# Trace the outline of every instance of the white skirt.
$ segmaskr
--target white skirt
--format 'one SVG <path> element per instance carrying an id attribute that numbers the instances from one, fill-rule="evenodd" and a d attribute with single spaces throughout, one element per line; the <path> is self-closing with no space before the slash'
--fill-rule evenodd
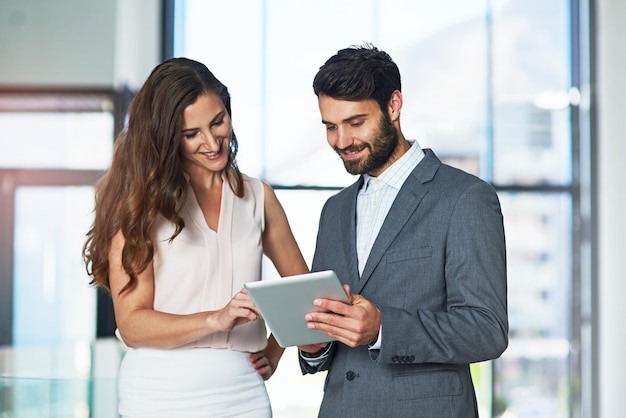
<path id="1" fill-rule="evenodd" d="M 272 416 L 271 407 L 263 379 L 256 372 L 248 359 L 249 354 L 225 349 L 199 348 L 172 350 L 164 350 L 144 348 L 128 348 L 121 364 L 118 380 L 119 402 L 119 412 L 123 418 L 177 418 L 234 417 L 267 418 Z"/>

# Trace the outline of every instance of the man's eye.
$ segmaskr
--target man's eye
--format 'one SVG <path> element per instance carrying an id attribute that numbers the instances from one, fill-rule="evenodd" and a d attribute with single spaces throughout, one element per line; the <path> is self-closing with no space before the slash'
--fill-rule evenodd
<path id="1" fill-rule="evenodd" d="M 351 125 L 353 127 L 358 127 L 362 126 L 364 122 L 362 121 L 354 121 L 356 122 L 352 122 Z"/>
<path id="2" fill-rule="evenodd" d="M 336 130 L 336 126 L 334 125 L 326 125 L 326 129 L 329 131 L 331 131 Z"/>

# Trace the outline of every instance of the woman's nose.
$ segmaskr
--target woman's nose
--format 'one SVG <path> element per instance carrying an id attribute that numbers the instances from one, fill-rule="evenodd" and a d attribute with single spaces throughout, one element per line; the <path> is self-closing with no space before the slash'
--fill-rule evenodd
<path id="1" fill-rule="evenodd" d="M 219 136 L 209 130 L 203 135 L 205 143 L 206 143 L 211 146 L 219 145 L 221 144 L 221 140 Z"/>

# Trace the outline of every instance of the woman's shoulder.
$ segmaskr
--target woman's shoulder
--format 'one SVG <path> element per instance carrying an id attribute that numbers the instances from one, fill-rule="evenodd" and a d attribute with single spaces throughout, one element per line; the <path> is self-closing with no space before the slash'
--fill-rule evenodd
<path id="1" fill-rule="evenodd" d="M 266 188 L 269 187 L 267 184 L 258 178 L 247 175 L 242 173 L 242 177 L 244 189 L 244 196 L 252 196 L 255 200 L 262 199 L 266 192 Z"/>
<path id="2" fill-rule="evenodd" d="M 242 178 L 244 182 L 251 182 L 253 183 L 262 182 L 261 180 L 255 177 L 248 175 L 244 173 L 241 173 Z"/>
<path id="3" fill-rule="evenodd" d="M 258 178 L 250 176 L 246 174 L 242 173 L 242 177 L 244 185 L 247 188 L 257 188 L 255 189 L 261 188 L 262 190 L 264 182 Z"/>
<path id="4" fill-rule="evenodd" d="M 255 201 L 260 202 L 276 202 L 278 198 L 272 186 L 266 182 L 258 178 L 242 174 L 244 185 L 245 194 L 252 197 Z"/>

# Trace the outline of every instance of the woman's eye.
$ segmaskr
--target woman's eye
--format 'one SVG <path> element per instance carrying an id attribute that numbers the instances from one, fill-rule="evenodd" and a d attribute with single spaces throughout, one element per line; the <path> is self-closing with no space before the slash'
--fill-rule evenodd
<path id="1" fill-rule="evenodd" d="M 223 124 L 224 123 L 224 119 L 221 119 L 212 123 L 212 126 L 219 126 Z"/>
<path id="2" fill-rule="evenodd" d="M 184 134 L 184 138 L 187 139 L 193 139 L 197 134 L 197 132 L 192 132 L 194 133 L 188 133 Z"/>

